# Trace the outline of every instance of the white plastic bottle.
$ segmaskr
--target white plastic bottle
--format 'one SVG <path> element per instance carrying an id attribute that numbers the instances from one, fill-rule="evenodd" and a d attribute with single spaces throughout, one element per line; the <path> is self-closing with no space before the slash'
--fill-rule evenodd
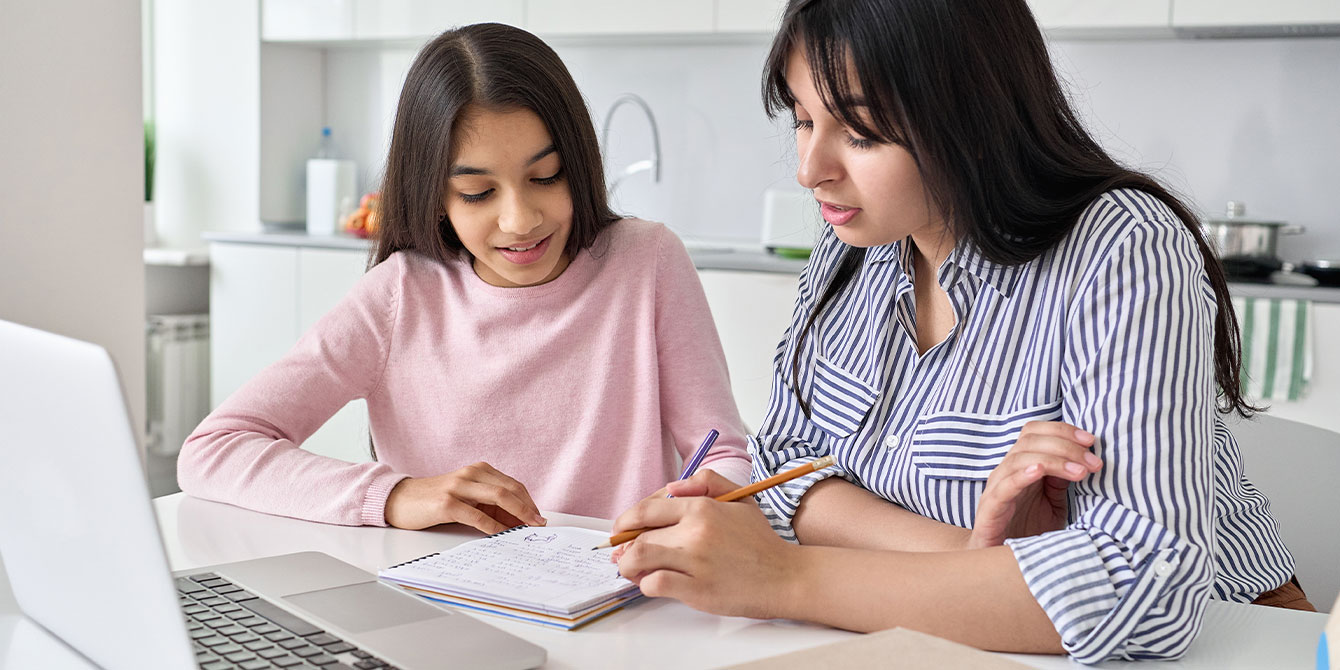
<path id="1" fill-rule="evenodd" d="M 320 148 L 315 157 L 307 161 L 306 169 L 307 185 L 306 228 L 309 235 L 335 235 L 345 209 L 352 209 L 352 204 L 356 201 L 355 166 L 353 161 L 339 158 L 333 142 L 331 128 L 323 127 Z"/>

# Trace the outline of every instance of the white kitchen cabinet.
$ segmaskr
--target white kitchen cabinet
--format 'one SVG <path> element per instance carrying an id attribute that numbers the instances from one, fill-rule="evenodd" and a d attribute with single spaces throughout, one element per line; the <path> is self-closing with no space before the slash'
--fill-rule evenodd
<path id="1" fill-rule="evenodd" d="M 364 274 L 368 257 L 366 252 L 357 250 L 301 248 L 298 254 L 298 336 L 307 331 L 325 314 L 337 305 Z M 368 437 L 369 433 L 366 400 L 353 400 L 333 416 L 304 443 L 303 447 L 312 452 L 354 462 L 369 461 Z"/>
<path id="2" fill-rule="evenodd" d="M 679 34 L 712 33 L 714 26 L 715 0 L 679 0 L 672 2 L 653 0 L 526 0 L 526 28 L 541 36 L 582 35 Z"/>
<path id="3" fill-rule="evenodd" d="M 715 31 L 725 33 L 761 33 L 770 35 L 776 32 L 780 24 L 780 19 L 787 3 L 783 0 L 716 0 L 716 8 Z"/>
<path id="4" fill-rule="evenodd" d="M 1142 35 L 1171 34 L 1170 15 L 1173 0 L 1029 0 L 1029 6 L 1042 29 L 1053 35 L 1080 34 Z"/>
<path id="5" fill-rule="evenodd" d="M 304 332 L 336 305 L 364 273 L 368 252 L 357 249 L 336 249 L 220 242 L 211 245 L 211 405 L 216 406 L 256 374 L 288 352 Z M 369 461 L 366 402 L 357 399 L 344 407 L 302 445 L 308 451 L 349 461 Z"/>
<path id="6" fill-rule="evenodd" d="M 211 407 L 216 407 L 233 392 L 266 366 L 278 359 L 293 346 L 298 328 L 297 294 L 298 290 L 298 250 L 292 247 L 216 243 L 211 246 L 210 259 L 211 370 Z"/>
<path id="7" fill-rule="evenodd" d="M 358 39 L 427 39 L 453 27 L 482 22 L 495 22 L 522 27 L 525 17 L 524 0 L 490 0 L 484 3 L 473 0 L 354 0 L 354 17 L 353 38 Z"/>
<path id="8" fill-rule="evenodd" d="M 699 273 L 726 357 L 734 396 L 742 417 L 751 431 L 759 426 L 767 407 L 771 385 L 772 358 L 790 321 L 797 288 L 798 275 L 786 273 L 733 271 L 702 269 Z"/>
<path id="9" fill-rule="evenodd" d="M 263 41 L 334 41 L 351 39 L 354 35 L 355 23 L 354 0 L 262 0 L 261 33 Z"/>
<path id="10" fill-rule="evenodd" d="M 1174 28 L 1231 27 L 1340 24 L 1340 0 L 1273 0 L 1266 2 L 1259 0 L 1174 0 L 1172 21 Z"/>

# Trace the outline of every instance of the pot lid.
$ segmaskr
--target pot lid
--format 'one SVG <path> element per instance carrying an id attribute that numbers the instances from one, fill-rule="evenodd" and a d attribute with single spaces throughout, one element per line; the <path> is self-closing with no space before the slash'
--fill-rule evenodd
<path id="1" fill-rule="evenodd" d="M 1246 218 L 1245 214 L 1246 210 L 1245 204 L 1241 201 L 1227 201 L 1223 218 L 1209 219 L 1205 222 L 1209 224 L 1250 225 L 1279 226 L 1287 225 L 1282 221 L 1274 221 L 1254 220 Z"/>

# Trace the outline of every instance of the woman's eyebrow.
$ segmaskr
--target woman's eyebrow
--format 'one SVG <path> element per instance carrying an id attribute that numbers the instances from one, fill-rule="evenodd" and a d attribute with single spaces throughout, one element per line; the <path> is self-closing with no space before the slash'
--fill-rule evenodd
<path id="1" fill-rule="evenodd" d="M 454 165 L 449 172 L 449 177 L 472 175 L 492 175 L 491 171 L 486 169 L 463 165 Z M 556 146 L 552 144 L 533 155 L 526 163 L 527 168 L 551 154 L 556 152 Z"/>

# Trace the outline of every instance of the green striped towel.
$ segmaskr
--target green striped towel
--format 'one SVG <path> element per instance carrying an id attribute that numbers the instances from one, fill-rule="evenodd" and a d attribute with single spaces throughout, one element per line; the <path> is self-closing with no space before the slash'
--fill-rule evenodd
<path id="1" fill-rule="evenodd" d="M 1232 303 L 1238 318 L 1241 331 L 1242 353 L 1241 369 L 1243 390 L 1249 398 L 1261 400 L 1278 400 L 1297 401 L 1305 395 L 1312 373 L 1312 303 L 1306 300 L 1257 298 L 1233 298 Z"/>

